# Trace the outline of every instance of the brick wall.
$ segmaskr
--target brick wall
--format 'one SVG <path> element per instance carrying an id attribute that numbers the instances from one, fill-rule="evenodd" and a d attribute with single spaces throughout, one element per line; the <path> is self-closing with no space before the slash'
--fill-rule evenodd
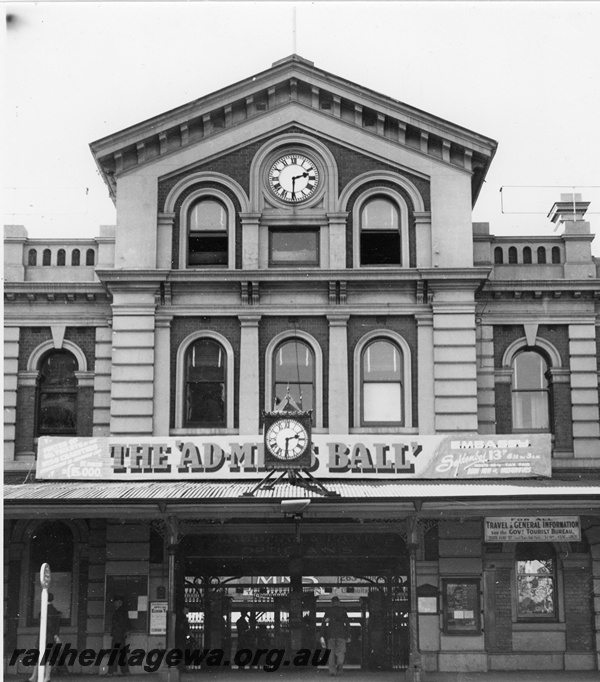
<path id="1" fill-rule="evenodd" d="M 364 335 L 372 331 L 380 329 L 393 331 L 401 335 L 407 342 L 411 350 L 412 396 L 412 408 L 413 424 L 408 426 L 418 426 L 418 363 L 417 340 L 417 326 L 414 318 L 406 316 L 400 317 L 386 316 L 382 317 L 370 316 L 352 316 L 348 322 L 348 328 L 349 402 L 350 424 L 355 427 L 359 425 L 353 424 L 354 406 L 354 397 L 353 393 L 354 381 L 354 354 L 357 344 Z"/>
<path id="2" fill-rule="evenodd" d="M 587 651 L 593 650 L 593 617 L 590 596 L 593 592 L 591 568 L 582 563 L 584 565 L 570 566 L 564 566 L 563 572 L 566 631 L 566 650 Z"/>
<path id="3" fill-rule="evenodd" d="M 238 428 L 239 418 L 239 386 L 240 364 L 240 343 L 241 333 L 239 320 L 235 317 L 193 317 L 179 318 L 175 317 L 171 325 L 171 356 L 170 360 L 171 368 L 170 427 L 174 429 L 175 421 L 176 375 L 176 364 L 177 352 L 184 339 L 189 335 L 198 331 L 213 331 L 222 335 L 231 343 L 233 349 L 235 361 L 234 374 L 234 427 Z"/>

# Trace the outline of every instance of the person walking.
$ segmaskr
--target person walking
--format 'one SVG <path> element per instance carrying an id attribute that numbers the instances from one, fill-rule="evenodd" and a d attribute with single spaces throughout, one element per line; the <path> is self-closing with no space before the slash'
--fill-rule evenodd
<path id="1" fill-rule="evenodd" d="M 130 623 L 125 603 L 124 597 L 120 595 L 114 595 L 112 601 L 115 606 L 111 621 L 111 627 L 112 647 L 120 649 L 124 647 L 126 643 L 127 635 L 130 629 Z M 117 671 L 118 661 L 119 657 L 118 655 L 108 669 L 108 676 L 114 675 Z M 119 665 L 121 675 L 129 675 L 129 668 L 127 662 L 123 665 Z"/>
<path id="2" fill-rule="evenodd" d="M 349 619 L 346 609 L 340 605 L 339 597 L 333 596 L 331 608 L 326 613 L 322 624 L 321 633 L 321 640 L 322 646 L 326 646 L 330 650 L 329 663 L 329 676 L 342 675 L 346 649 L 346 645 L 350 640 Z"/>

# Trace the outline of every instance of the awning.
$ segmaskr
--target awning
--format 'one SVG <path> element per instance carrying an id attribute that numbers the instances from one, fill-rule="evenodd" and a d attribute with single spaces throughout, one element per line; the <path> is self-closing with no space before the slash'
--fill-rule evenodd
<path id="1" fill-rule="evenodd" d="M 600 507 L 600 486 L 583 481 L 545 480 L 461 482 L 431 481 L 410 482 L 394 480 L 362 480 L 353 482 L 330 480 L 322 481 L 326 488 L 339 496 L 327 498 L 315 490 L 304 488 L 282 481 L 269 488 L 259 488 L 252 497 L 243 496 L 257 486 L 257 481 L 193 481 L 79 482 L 37 482 L 4 486 L 4 500 L 7 508 L 25 503 L 31 505 L 42 504 L 123 503 L 132 504 L 164 501 L 173 504 L 268 501 L 276 501 L 293 498 L 304 498 L 331 503 L 380 501 L 397 502 L 445 500 L 538 500 L 555 498 L 570 499 L 586 499 L 594 502 Z"/>

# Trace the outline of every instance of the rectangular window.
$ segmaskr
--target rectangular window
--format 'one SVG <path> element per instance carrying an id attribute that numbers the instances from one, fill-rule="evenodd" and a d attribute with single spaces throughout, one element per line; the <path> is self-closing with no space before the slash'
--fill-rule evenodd
<path id="1" fill-rule="evenodd" d="M 451 635 L 479 635 L 481 632 L 480 579 L 458 578 L 460 579 L 443 579 L 443 618 L 444 634 Z"/>
<path id="2" fill-rule="evenodd" d="M 361 234 L 360 252 L 360 257 L 361 265 L 397 265 L 401 264 L 400 235 L 397 230 L 392 232 L 378 231 L 368 231 L 364 230 Z"/>
<path id="3" fill-rule="evenodd" d="M 292 266 L 319 266 L 319 230 L 295 230 L 271 229 L 269 235 L 269 265 L 277 267 Z"/>
<path id="4" fill-rule="evenodd" d="M 215 266 L 228 266 L 228 239 L 226 233 L 190 233 L 189 242 L 188 265 Z"/>
<path id="5" fill-rule="evenodd" d="M 364 408 L 363 420 L 364 424 L 387 423 L 398 424 L 402 415 L 401 392 L 401 385 L 398 383 L 383 383 L 371 382 L 364 384 Z"/>

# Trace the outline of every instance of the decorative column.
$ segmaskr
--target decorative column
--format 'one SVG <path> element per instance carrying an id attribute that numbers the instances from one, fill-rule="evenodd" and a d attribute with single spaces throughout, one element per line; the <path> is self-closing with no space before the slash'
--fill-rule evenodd
<path id="1" fill-rule="evenodd" d="M 349 430 L 349 386 L 347 326 L 349 315 L 328 315 L 329 327 L 329 394 L 328 398 L 329 408 L 329 433 L 334 434 L 347 434 Z"/>
<path id="2" fill-rule="evenodd" d="M 78 383 L 77 404 L 77 435 L 82 437 L 93 436 L 93 412 L 94 390 L 94 382 L 95 376 L 93 371 L 77 371 L 74 373 Z"/>
<path id="3" fill-rule="evenodd" d="M 169 436 L 170 420 L 171 384 L 170 331 L 172 316 L 156 317 L 154 335 L 154 353 L 155 357 L 154 368 L 153 428 L 153 436 Z"/>
<path id="4" fill-rule="evenodd" d="M 495 389 L 494 366 L 493 326 L 482 324 L 480 319 L 476 319 L 477 358 L 478 362 L 477 381 L 478 415 L 478 433 L 485 434 L 492 434 L 496 432 Z"/>
<path id="5" fill-rule="evenodd" d="M 594 320 L 590 318 L 580 323 L 569 325 L 569 343 L 571 378 L 571 400 L 573 408 L 573 451 L 575 459 L 588 459 L 597 458 L 600 450 L 600 429 L 596 330 Z"/>
<path id="6" fill-rule="evenodd" d="M 346 254 L 347 250 L 346 246 L 347 212 L 341 212 L 339 213 L 328 213 L 327 215 L 329 222 L 329 268 L 333 270 L 346 268 Z"/>
<path id="7" fill-rule="evenodd" d="M 158 290 L 158 284 L 154 282 L 133 282 L 124 284 L 122 288 L 115 284 L 110 285 L 113 296 L 112 388 L 111 393 L 111 435 L 148 436 L 153 435 L 153 414 L 155 345 L 155 297 Z"/>
<path id="8" fill-rule="evenodd" d="M 421 682 L 422 663 L 419 645 L 418 602 L 417 595 L 417 553 L 419 546 L 417 519 L 414 515 L 406 519 L 407 529 L 407 545 L 409 552 L 409 573 L 410 595 L 409 628 L 410 643 L 409 660 L 409 666 L 405 678 L 407 682 Z"/>
<path id="9" fill-rule="evenodd" d="M 414 315 L 417 322 L 418 364 L 418 418 L 419 434 L 435 434 L 435 415 L 431 407 L 434 402 L 434 380 L 433 369 L 434 365 L 433 356 L 433 313 L 427 312 Z"/>
<path id="10" fill-rule="evenodd" d="M 95 338 L 95 364 L 94 387 L 93 418 L 93 436 L 98 437 L 108 437 L 110 433 L 110 414 L 112 351 L 112 329 L 108 327 L 96 327 Z"/>
<path id="11" fill-rule="evenodd" d="M 257 315 L 239 316 L 241 328 L 240 375 L 239 398 L 239 433 L 245 435 L 256 435 L 259 431 L 259 415 L 260 411 L 259 398 L 259 325 L 261 317 Z"/>
<path id="12" fill-rule="evenodd" d="M 414 212 L 416 240 L 416 266 L 419 268 L 432 268 L 432 237 L 431 212 Z"/>
<path id="13" fill-rule="evenodd" d="M 247 270 L 255 270 L 259 269 L 259 226 L 261 213 L 239 213 L 242 225 L 242 269 Z"/>
<path id="14" fill-rule="evenodd" d="M 35 457 L 34 442 L 35 409 L 36 401 L 36 391 L 40 372 L 36 370 L 34 371 L 22 371 L 18 373 L 17 412 L 17 420 L 15 438 L 15 459 L 19 460 L 24 458 Z"/>
<path id="15" fill-rule="evenodd" d="M 16 327 L 4 327 L 4 366 L 5 370 L 4 379 L 4 463 L 14 461 L 15 451 L 16 419 L 18 376 L 18 361 L 20 329 Z"/>
<path id="16" fill-rule="evenodd" d="M 157 269 L 172 269 L 172 257 L 173 245 L 172 241 L 173 237 L 173 228 L 175 217 L 175 213 L 165 213 L 158 213 L 157 224 Z M 178 250 L 181 252 L 181 248 Z"/>

